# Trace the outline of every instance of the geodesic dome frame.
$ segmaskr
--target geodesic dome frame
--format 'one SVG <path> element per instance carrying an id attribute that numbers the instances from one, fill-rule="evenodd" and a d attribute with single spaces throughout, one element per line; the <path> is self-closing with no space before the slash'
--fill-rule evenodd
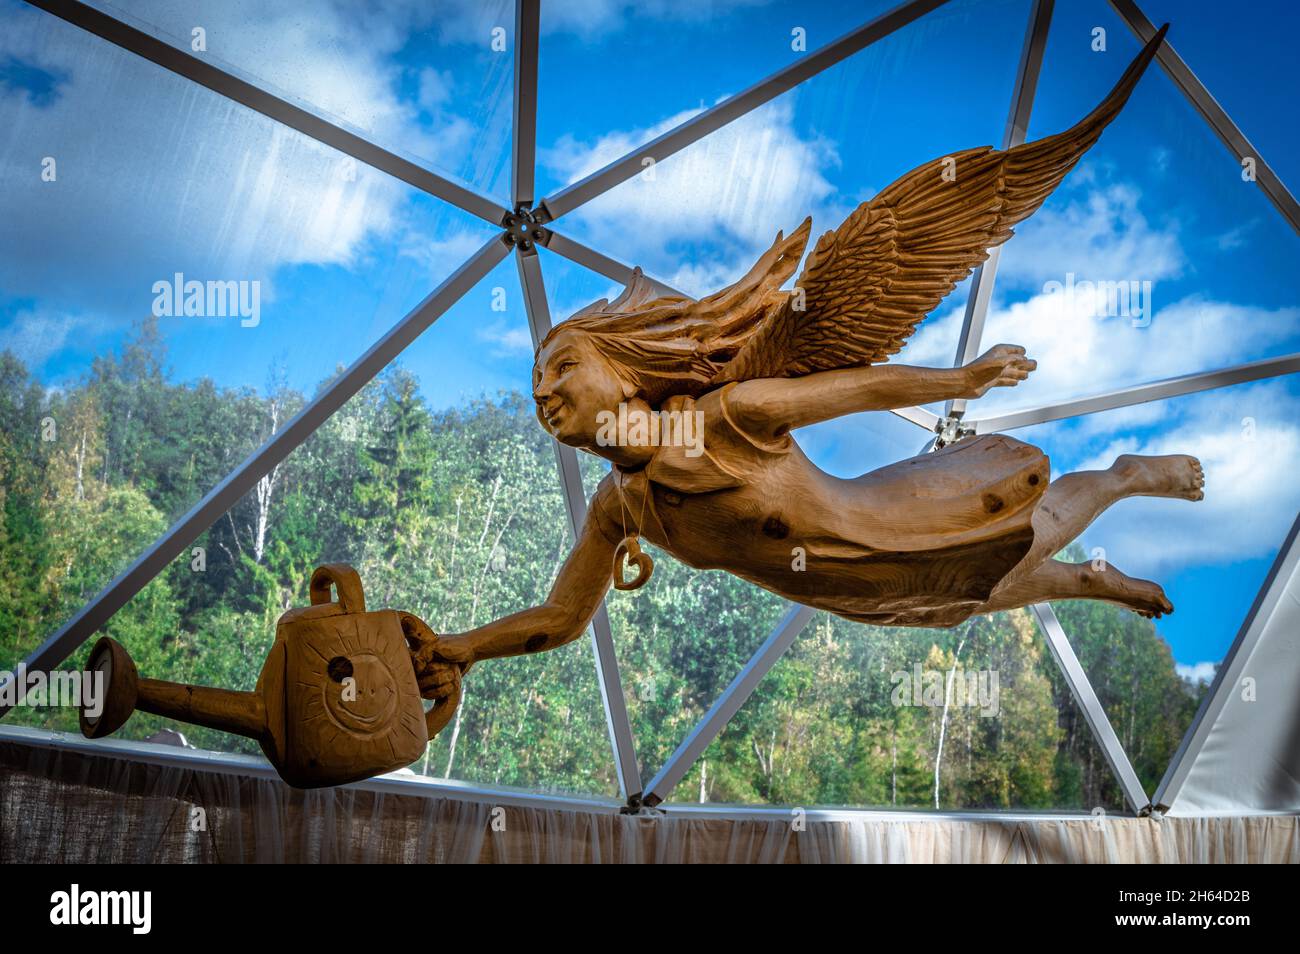
<path id="1" fill-rule="evenodd" d="M 508 206 L 413 162 L 130 25 L 74 0 L 26 0 L 45 11 L 490 223 L 501 230 L 151 545 L 141 556 L 25 660 L 29 670 L 52 670 L 67 658 L 265 475 L 513 251 L 534 346 L 553 325 L 538 254 L 542 247 L 616 281 L 631 281 L 632 268 L 569 237 L 556 225 L 565 215 L 635 175 L 943 5 L 947 0 L 909 0 L 550 196 L 539 197 L 535 188 L 536 128 L 540 0 L 515 0 L 513 128 Z M 1270 731 L 1273 748 L 1286 747 L 1287 713 L 1275 712 L 1271 722 L 1240 705 L 1233 692 L 1254 653 L 1277 661 L 1267 669 L 1278 697 L 1293 697 L 1297 673 L 1293 649 L 1300 596 L 1299 517 L 1156 793 L 1148 796 L 1050 604 L 1032 608 L 1047 645 L 1112 772 L 1135 814 L 1178 810 L 1180 793 L 1191 787 L 1185 803 L 1201 810 L 1232 809 L 1231 798 L 1214 780 L 1267 765 L 1268 745 L 1243 748 L 1240 740 Z M 794 604 L 653 778 L 642 779 L 607 612 L 602 603 L 591 624 L 593 647 L 620 793 L 630 810 L 663 802 L 813 617 L 812 609 Z M 927 450 L 966 436 L 1015 429 L 1300 371 L 1300 355 L 1289 355 L 985 417 L 972 416 L 967 400 L 949 401 L 942 416 L 920 407 L 893 411 L 931 436 Z M 1257 185 L 1291 226 L 1300 233 L 1300 205 L 1167 41 L 1157 55 L 1162 68 L 1238 160 L 1253 160 Z M 1053 11 L 1053 0 L 1033 0 L 1000 148 L 1024 142 Z M 1000 248 L 974 273 L 953 365 L 968 363 L 978 352 L 998 270 Z M 585 517 L 586 501 L 575 449 L 555 443 L 557 470 L 575 536 Z M 1156 30 L 1133 0 L 1110 0 L 1111 5 L 1142 43 Z M 1296 790 L 1264 785 L 1253 808 L 1296 807 Z M 651 278 L 665 292 L 681 293 Z"/>

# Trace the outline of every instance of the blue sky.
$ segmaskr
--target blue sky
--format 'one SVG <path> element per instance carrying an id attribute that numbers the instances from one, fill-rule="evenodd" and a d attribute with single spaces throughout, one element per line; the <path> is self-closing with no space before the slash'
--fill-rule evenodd
<path id="1" fill-rule="evenodd" d="M 0 203 L 0 339 L 49 383 L 75 382 L 151 308 L 153 282 L 173 276 L 262 282 L 262 322 L 254 329 L 228 319 L 164 318 L 174 378 L 262 388 L 274 363 L 304 391 L 356 356 L 493 234 L 486 224 L 13 0 L 0 0 Z M 1159 70 L 1153 69 L 1100 143 L 1005 250 L 985 342 L 1023 342 L 1041 365 L 1031 383 L 973 404 L 972 416 L 1300 350 L 1300 313 L 1290 281 L 1299 241 Z M 754 112 L 564 218 L 557 228 L 695 294 L 707 294 L 744 271 L 776 234 L 812 214 L 819 233 L 910 168 L 963 148 L 1000 141 L 1029 0 L 957 0 Z M 350 2 L 126 1 L 96 4 L 182 45 L 202 26 L 209 58 L 505 202 L 511 107 L 511 53 L 491 50 L 492 28 L 513 29 L 507 3 Z M 1160 579 L 1179 611 L 1158 626 L 1187 667 L 1221 659 L 1300 505 L 1297 383 L 1281 379 L 1016 432 L 1049 452 L 1055 473 L 1106 464 L 1121 451 L 1198 453 L 1207 465 L 1206 502 L 1126 500 L 1083 537 L 1128 573 Z M 876 0 L 836 3 L 576 0 L 543 4 L 538 189 L 549 193 L 794 60 L 791 31 L 801 27 L 812 50 L 893 4 Z M 1150 17 L 1172 21 L 1170 40 L 1292 188 L 1300 178 L 1290 49 L 1297 14 L 1285 3 L 1226 21 L 1210 2 L 1145 1 Z M 403 355 L 434 406 L 528 384 L 531 354 L 513 260 L 506 261 Z M 1052 134 L 1078 120 L 1109 88 L 1139 47 L 1105 2 L 1058 2 L 1029 136 Z M 865 414 L 812 428 L 800 440 L 827 471 L 852 475 L 918 452 L 927 435 L 890 415 Z M 1071 273 L 1096 280 L 1151 281 L 1155 319 L 1146 327 L 1063 312 L 1042 287 Z M 555 318 L 616 290 L 609 281 L 544 251 L 542 265 Z M 966 288 L 938 308 L 898 361 L 950 364 Z M 43 157 L 57 159 L 57 181 L 40 180 Z M 1093 28 L 1107 30 L 1107 50 L 1092 50 Z M 494 288 L 504 289 L 504 311 L 493 310 Z"/>

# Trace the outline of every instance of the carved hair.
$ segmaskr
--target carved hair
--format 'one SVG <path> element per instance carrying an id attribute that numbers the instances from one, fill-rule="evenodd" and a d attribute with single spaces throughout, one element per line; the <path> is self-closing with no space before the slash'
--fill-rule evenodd
<path id="1" fill-rule="evenodd" d="M 811 227 L 810 217 L 787 239 L 779 231 L 773 244 L 743 278 L 713 295 L 699 300 L 660 295 L 638 267 L 622 294 L 612 302 L 602 298 L 554 327 L 541 344 L 542 348 L 561 332 L 585 333 L 592 344 L 652 407 L 677 394 L 697 396 L 708 391 L 715 376 L 770 314 L 781 307 L 788 295 L 779 288 L 793 273 L 803 253 Z"/>

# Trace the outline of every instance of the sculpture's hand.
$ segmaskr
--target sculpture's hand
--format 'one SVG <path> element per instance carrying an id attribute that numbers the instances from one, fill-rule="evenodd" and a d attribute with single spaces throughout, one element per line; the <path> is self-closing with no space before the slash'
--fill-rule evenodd
<path id="1" fill-rule="evenodd" d="M 967 398 L 978 398 L 994 387 L 1013 386 L 1026 379 L 1037 366 L 1035 361 L 1026 357 L 1025 348 L 1016 345 L 998 344 L 962 369 L 967 381 L 967 393 L 960 396 Z"/>
<path id="2" fill-rule="evenodd" d="M 436 635 L 420 618 L 403 613 L 403 628 L 420 692 L 423 698 L 434 700 L 451 697 L 459 691 L 462 677 L 474 660 L 469 647 L 459 638 Z"/>
<path id="3" fill-rule="evenodd" d="M 459 694 L 463 671 L 458 664 L 435 663 L 428 664 L 423 670 L 417 671 L 417 682 L 422 697 L 431 700 L 448 698 Z"/>

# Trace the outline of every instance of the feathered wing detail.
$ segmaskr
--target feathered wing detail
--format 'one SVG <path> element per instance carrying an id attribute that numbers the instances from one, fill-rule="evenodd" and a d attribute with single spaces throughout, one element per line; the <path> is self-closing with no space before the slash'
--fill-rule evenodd
<path id="1" fill-rule="evenodd" d="M 1106 98 L 1089 116 L 1067 131 L 1004 151 L 982 146 L 955 154 L 917 168 L 856 209 L 838 229 L 824 234 L 809 255 L 795 287 L 714 379 L 714 384 L 765 377 L 788 377 L 879 362 L 896 353 L 922 320 L 999 245 L 1013 234 L 1012 227 L 1036 211 L 1122 108 L 1163 39 L 1167 25 L 1152 38 Z"/>

